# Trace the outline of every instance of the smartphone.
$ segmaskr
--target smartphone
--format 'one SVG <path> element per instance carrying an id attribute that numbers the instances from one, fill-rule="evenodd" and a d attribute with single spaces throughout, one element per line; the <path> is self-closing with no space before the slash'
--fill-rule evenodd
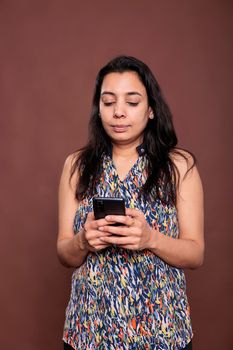
<path id="1" fill-rule="evenodd" d="M 99 219 L 103 218 L 108 215 L 125 215 L 125 204 L 124 199 L 115 197 L 94 197 L 93 200 L 93 207 L 95 219 Z M 113 224 L 113 225 L 117 226 L 122 224 L 117 223 Z"/>

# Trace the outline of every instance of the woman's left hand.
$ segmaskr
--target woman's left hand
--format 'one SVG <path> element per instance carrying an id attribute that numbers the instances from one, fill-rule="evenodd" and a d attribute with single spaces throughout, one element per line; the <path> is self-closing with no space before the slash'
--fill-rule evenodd
<path id="1" fill-rule="evenodd" d="M 123 248 L 133 250 L 138 250 L 149 249 L 154 245 L 154 241 L 156 237 L 156 231 L 151 228 L 147 222 L 142 212 L 136 209 L 126 209 L 126 216 L 116 215 L 109 215 L 105 217 L 106 221 L 119 223 L 123 225 L 118 226 L 114 226 L 110 225 L 99 227 L 99 230 L 103 232 L 107 232 L 111 235 L 104 237 L 99 238 L 105 243 L 114 244 L 118 245 Z"/>

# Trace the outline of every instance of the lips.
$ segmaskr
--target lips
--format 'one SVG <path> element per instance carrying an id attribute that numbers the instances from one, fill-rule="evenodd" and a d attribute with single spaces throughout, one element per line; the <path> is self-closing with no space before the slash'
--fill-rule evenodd
<path id="1" fill-rule="evenodd" d="M 112 125 L 112 127 L 114 131 L 119 133 L 127 131 L 129 127 L 129 125 Z"/>

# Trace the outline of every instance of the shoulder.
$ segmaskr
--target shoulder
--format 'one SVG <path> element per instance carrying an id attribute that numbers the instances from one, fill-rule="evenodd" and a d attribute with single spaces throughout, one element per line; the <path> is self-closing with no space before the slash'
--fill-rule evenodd
<path id="1" fill-rule="evenodd" d="M 67 171 L 71 171 L 74 165 L 76 160 L 79 153 L 80 152 L 75 152 L 73 153 L 68 155 L 65 159 L 64 165 L 64 169 Z"/>
<path id="2" fill-rule="evenodd" d="M 67 182 L 70 182 L 70 184 L 75 186 L 77 182 L 78 178 L 78 174 L 77 170 L 76 161 L 78 157 L 79 153 L 79 151 L 73 153 L 68 155 L 65 159 L 64 166 L 63 164 L 62 179 L 63 179 Z"/>
<path id="3" fill-rule="evenodd" d="M 180 181 L 183 181 L 186 177 L 187 176 L 191 175 L 192 173 L 196 171 L 196 160 L 194 156 L 189 152 L 185 150 L 179 148 L 175 148 L 170 154 L 170 158 L 175 167 L 175 171 L 177 174 Z"/>
<path id="4" fill-rule="evenodd" d="M 196 163 L 195 157 L 189 152 L 185 150 L 177 149 L 172 154 L 170 157 L 174 165 L 176 177 L 177 201 L 177 207 L 181 208 L 180 205 L 185 203 L 189 199 L 187 198 L 192 198 L 193 203 L 196 202 L 200 203 L 200 207 L 203 200 L 203 190 L 202 181 L 197 168 Z"/>

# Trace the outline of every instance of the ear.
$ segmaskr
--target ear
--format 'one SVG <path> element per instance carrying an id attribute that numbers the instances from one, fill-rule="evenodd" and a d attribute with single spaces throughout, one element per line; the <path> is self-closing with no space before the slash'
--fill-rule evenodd
<path id="1" fill-rule="evenodd" d="M 148 111 L 148 115 L 149 119 L 154 119 L 154 113 L 151 107 L 149 107 Z"/>

